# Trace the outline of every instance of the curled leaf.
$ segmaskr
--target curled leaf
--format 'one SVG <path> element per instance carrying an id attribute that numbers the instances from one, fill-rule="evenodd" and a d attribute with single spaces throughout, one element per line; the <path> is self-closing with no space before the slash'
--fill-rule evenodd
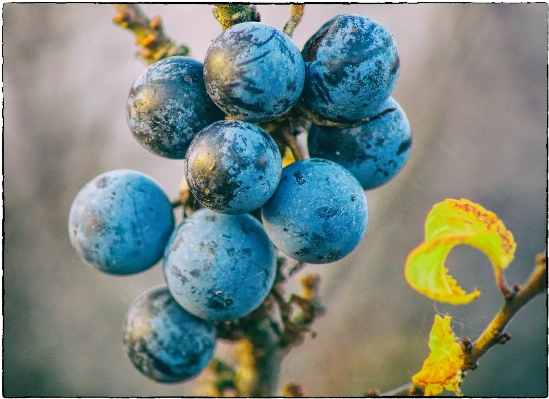
<path id="1" fill-rule="evenodd" d="M 425 241 L 410 253 L 406 261 L 405 270 L 405 278 L 411 286 L 419 292 L 434 300 L 457 305 L 469 303 L 481 294 L 477 289 L 470 293 L 466 293 L 448 273 L 448 269 L 443 265 L 448 254 L 453 247 L 460 244 L 470 245 L 484 252 L 492 263 L 498 285 L 502 278 L 502 269 L 506 268 L 513 259 L 516 246 L 512 235 L 494 213 L 486 210 L 481 206 L 465 199 L 458 200 L 448 199 L 443 202 L 436 204 L 428 214 L 425 225 Z"/>
<path id="2" fill-rule="evenodd" d="M 421 371 L 414 375 L 412 378 L 413 383 L 424 388 L 425 396 L 430 396 L 439 395 L 444 389 L 456 392 L 457 395 L 461 396 L 461 392 L 459 386 L 462 380 L 462 373 L 461 369 L 464 357 L 462 348 L 457 341 L 450 326 L 451 317 L 447 316 L 443 319 L 436 314 L 433 326 L 430 333 L 429 346 L 431 353 L 424 362 Z"/>

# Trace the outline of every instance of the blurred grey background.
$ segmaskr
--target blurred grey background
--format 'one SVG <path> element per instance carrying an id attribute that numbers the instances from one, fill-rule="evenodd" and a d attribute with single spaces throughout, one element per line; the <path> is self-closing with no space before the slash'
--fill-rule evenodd
<path id="1" fill-rule="evenodd" d="M 495 212 L 513 233 L 517 244 L 516 259 L 505 272 L 510 283 L 523 282 L 532 270 L 534 255 L 546 248 L 547 188 L 547 4 L 402 4 L 306 5 L 304 20 L 293 36 L 299 48 L 327 20 L 340 13 L 359 13 L 384 24 L 394 36 L 401 54 L 401 71 L 394 95 L 407 113 L 415 136 L 411 156 L 402 173 L 385 186 L 367 193 L 371 213 L 367 232 L 360 246 L 347 258 L 335 264 L 308 266 L 302 271 L 322 274 L 321 296 L 328 312 L 313 325 L 318 337 L 308 339 L 288 355 L 282 366 L 280 385 L 289 380 L 301 383 L 307 394 L 317 396 L 362 396 L 366 389 L 377 388 L 384 392 L 409 382 L 429 353 L 428 336 L 435 314 L 451 314 L 456 335 L 476 339 L 503 302 L 495 286 L 490 261 L 480 252 L 468 247 L 456 247 L 446 261 L 451 273 L 468 292 L 478 286 L 483 293 L 472 305 L 459 307 L 437 305 L 413 291 L 404 281 L 403 266 L 407 254 L 423 240 L 423 222 L 432 205 L 447 198 L 467 198 Z M 144 66 L 135 56 L 134 36 L 111 23 L 115 11 L 111 5 L 77 4 L 3 4 L 4 164 L 4 275 L 3 396 L 177 396 L 194 394 L 204 377 L 182 385 L 159 385 L 144 378 L 133 367 L 123 351 L 121 325 L 130 303 L 145 289 L 164 282 L 159 266 L 134 277 L 109 277 L 85 265 L 71 248 L 66 231 L 69 206 L 80 188 L 99 173 L 118 168 L 136 169 L 152 176 L 175 199 L 182 174 L 182 162 L 156 157 L 142 148 L 131 136 L 125 120 L 125 104 L 129 88 Z M 467 396 L 547 396 L 547 297 L 538 297 L 514 319 L 508 328 L 513 340 L 490 351 L 463 383 L 462 390 Z M 202 61 L 211 40 L 222 32 L 208 5 L 148 5 L 141 6 L 149 17 L 161 15 L 167 34 L 178 42 L 188 44 L 194 57 Z M 263 22 L 282 28 L 289 15 L 289 5 L 258 5 Z M 218 352 L 225 355 L 231 348 L 219 343 Z"/>

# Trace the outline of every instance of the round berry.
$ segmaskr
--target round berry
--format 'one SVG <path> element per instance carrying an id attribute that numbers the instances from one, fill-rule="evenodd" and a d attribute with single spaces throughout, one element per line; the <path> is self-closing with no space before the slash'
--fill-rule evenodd
<path id="1" fill-rule="evenodd" d="M 203 319 L 218 321 L 235 320 L 248 314 L 260 306 L 272 287 L 276 272 L 276 258 L 274 248 L 263 228 L 257 220 L 248 214 L 231 216 L 222 214 L 203 208 L 184 219 L 174 232 L 166 249 L 164 260 L 164 274 L 171 292 L 177 302 L 189 312 Z"/>
<path id="2" fill-rule="evenodd" d="M 214 323 L 196 317 L 185 310 L 175 301 L 166 286 L 150 289 L 137 298 L 131 306 L 126 316 L 123 330 L 124 334 L 124 348 L 134 366 L 144 375 L 155 381 L 163 383 L 175 383 L 187 381 L 198 375 L 210 362 L 214 353 L 216 338 L 216 331 Z"/>
<path id="3" fill-rule="evenodd" d="M 223 112 L 214 104 L 206 93 L 203 77 L 203 63 L 189 57 L 173 56 L 161 60 L 149 66 L 135 81 L 130 91 L 127 106 L 127 119 L 131 132 L 143 147 L 157 155 L 174 159 L 183 159 L 190 143 L 195 136 L 201 129 L 214 122 L 224 118 Z"/>
<path id="4" fill-rule="evenodd" d="M 377 188 L 388 182 L 400 172 L 407 160 L 411 149 L 412 139 L 410 124 L 402 108 L 391 96 L 375 113 L 383 115 L 364 124 L 355 127 L 344 129 L 311 125 L 308 132 L 308 149 L 311 157 L 325 158 L 340 164 L 350 171 L 357 179 L 365 190 Z"/>
<path id="5" fill-rule="evenodd" d="M 202 205 L 218 212 L 232 215 L 250 212 L 260 207 L 270 198 L 277 186 L 280 179 L 282 166 L 280 153 L 272 137 L 260 127 L 250 123 L 235 121 L 219 121 L 202 130 L 192 142 L 186 157 L 186 175 L 189 187 L 194 196 Z"/>
<path id="6" fill-rule="evenodd" d="M 351 124 L 373 115 L 374 111 L 389 97 L 395 86 L 399 71 L 399 61 L 398 50 L 392 36 L 380 23 L 359 15 L 343 14 L 335 17 L 323 25 L 307 42 L 302 51 L 306 66 L 305 84 L 299 104 L 299 108 L 310 120 L 319 125 Z"/>
<path id="7" fill-rule="evenodd" d="M 214 40 L 207 52 L 204 63 L 204 79 L 208 93 L 215 103 L 226 113 L 237 119 L 252 122 L 263 122 L 277 118 L 287 112 L 297 101 L 303 88 L 304 80 L 304 63 L 298 48 L 286 34 L 269 25 L 258 22 L 246 22 L 233 25 Z"/>
<path id="8" fill-rule="evenodd" d="M 174 228 L 174 216 L 171 204 L 162 188 L 148 176 L 132 170 L 113 170 L 100 175 L 85 185 L 76 196 L 71 207 L 69 217 L 69 235 L 72 244 L 85 261 L 101 271 L 112 274 L 125 275 L 141 272 L 153 266 L 161 259 L 167 242 Z"/>
<path id="9" fill-rule="evenodd" d="M 366 229 L 368 215 L 366 198 L 360 184 L 349 171 L 334 162 L 316 158 L 296 161 L 283 169 L 280 183 L 272 197 L 262 206 L 262 217 L 264 228 L 272 242 L 284 253 L 294 259 L 310 263 L 330 263 L 341 259 L 350 253 L 359 243 Z"/>

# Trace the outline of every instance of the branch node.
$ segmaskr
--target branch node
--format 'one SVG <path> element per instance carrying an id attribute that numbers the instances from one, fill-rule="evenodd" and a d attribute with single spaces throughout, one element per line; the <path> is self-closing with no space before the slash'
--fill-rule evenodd
<path id="1" fill-rule="evenodd" d="M 508 341 L 511 339 L 511 335 L 507 332 L 506 332 L 502 334 L 498 340 L 498 343 L 502 345 L 503 345 Z"/>
<path id="2" fill-rule="evenodd" d="M 150 21 L 149 26 L 151 29 L 158 30 L 161 24 L 161 18 L 158 16 L 156 16 Z"/>
<path id="3" fill-rule="evenodd" d="M 422 396 L 424 395 L 424 391 L 422 388 L 415 385 L 414 385 L 410 387 L 408 391 L 409 396 Z"/>
<path id="4" fill-rule="evenodd" d="M 299 384 L 291 382 L 287 382 L 284 386 L 282 394 L 283 397 L 304 397 L 305 395 L 303 389 Z"/>
<path id="5" fill-rule="evenodd" d="M 364 395 L 366 397 L 381 397 L 381 392 L 377 389 L 367 389 Z"/>
<path id="6" fill-rule="evenodd" d="M 473 344 L 470 338 L 467 337 L 462 340 L 463 347 L 464 345 L 464 350 L 466 353 L 470 353 L 472 349 L 473 345 Z"/>

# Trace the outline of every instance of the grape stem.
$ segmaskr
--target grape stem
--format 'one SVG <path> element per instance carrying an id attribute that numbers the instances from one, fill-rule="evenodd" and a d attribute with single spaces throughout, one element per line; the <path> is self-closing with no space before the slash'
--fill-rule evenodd
<path id="1" fill-rule="evenodd" d="M 290 123 L 290 127 L 286 128 L 282 128 L 281 131 L 284 139 L 286 143 L 290 149 L 295 160 L 298 161 L 304 159 L 304 156 L 301 150 L 298 145 L 295 137 L 291 131 L 291 121 Z"/>
<path id="2" fill-rule="evenodd" d="M 221 25 L 223 31 L 238 23 L 249 22 L 251 21 L 256 22 L 260 22 L 260 16 L 255 6 L 247 4 L 227 4 L 215 4 L 212 12 L 215 18 Z"/>
<path id="3" fill-rule="evenodd" d="M 131 31 L 136 37 L 136 44 L 142 48 L 142 51 L 138 52 L 137 56 L 147 64 L 151 64 L 161 59 L 171 56 L 186 56 L 190 54 L 189 48 L 183 45 L 178 45 L 171 41 L 164 33 L 160 17 L 156 16 L 150 21 L 137 4 L 114 4 L 117 13 L 113 19 L 115 24 Z"/>
<path id="4" fill-rule="evenodd" d="M 171 205 L 173 209 L 175 209 L 181 206 L 182 204 L 182 200 L 179 198 L 176 199 L 171 201 Z"/>
<path id="5" fill-rule="evenodd" d="M 283 32 L 291 38 L 293 34 L 293 32 L 300 22 L 303 16 L 305 4 L 290 4 L 290 17 L 283 28 Z"/>

